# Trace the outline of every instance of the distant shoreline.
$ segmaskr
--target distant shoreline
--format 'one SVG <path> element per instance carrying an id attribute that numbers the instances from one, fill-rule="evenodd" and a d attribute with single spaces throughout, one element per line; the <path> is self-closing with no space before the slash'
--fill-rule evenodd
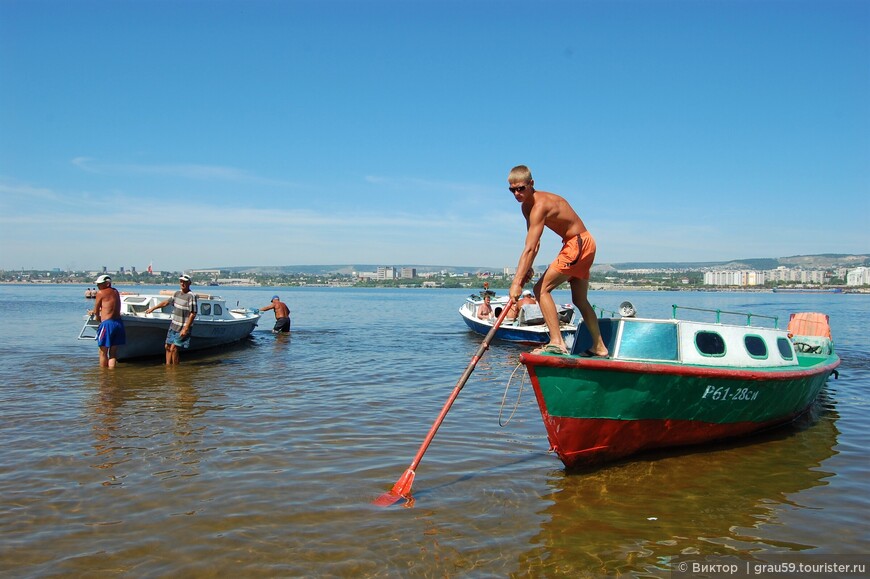
<path id="1" fill-rule="evenodd" d="M 641 291 L 664 292 L 731 293 L 774 293 L 773 288 L 731 287 L 724 286 L 720 287 L 667 287 L 647 285 L 633 285 L 600 283 L 590 285 L 590 291 Z M 291 287 L 327 287 L 342 288 L 351 287 L 359 289 L 419 289 L 424 290 L 457 289 L 462 290 L 475 289 L 468 287 L 453 287 L 449 288 L 408 286 L 399 287 L 390 285 L 376 286 L 333 285 L 327 284 L 300 284 L 296 285 L 278 284 L 272 285 L 250 284 L 226 284 L 215 286 L 203 285 L 194 287 L 209 288 L 211 292 L 219 288 L 268 288 Z M 825 286 L 824 290 L 839 288 L 842 292 L 814 291 L 811 287 L 802 292 L 800 288 L 795 288 L 786 295 L 791 295 L 804 293 L 809 294 L 833 295 L 842 294 L 859 294 L 870 295 L 870 288 L 839 286 Z M 62 285 L 85 288 L 94 287 L 93 284 L 86 284 L 79 282 L 32 281 L 26 282 L 0 281 L 0 285 L 37 286 Z M 118 286 L 136 287 L 141 285 L 175 287 L 171 284 L 167 283 L 142 284 L 138 283 L 127 283 L 119 281 Z"/>

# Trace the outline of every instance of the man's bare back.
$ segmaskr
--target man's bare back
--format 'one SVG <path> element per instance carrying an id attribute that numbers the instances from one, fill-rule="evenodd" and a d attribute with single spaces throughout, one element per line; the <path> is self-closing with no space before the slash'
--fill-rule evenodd
<path id="1" fill-rule="evenodd" d="M 282 302 L 278 301 L 274 306 L 274 311 L 276 319 L 285 318 L 289 317 L 290 312 L 288 306 Z"/>
<path id="2" fill-rule="evenodd" d="M 98 291 L 95 299 L 94 310 L 97 321 L 103 321 L 113 319 L 117 320 L 121 318 L 121 302 L 119 293 L 114 287 L 106 287 Z"/>

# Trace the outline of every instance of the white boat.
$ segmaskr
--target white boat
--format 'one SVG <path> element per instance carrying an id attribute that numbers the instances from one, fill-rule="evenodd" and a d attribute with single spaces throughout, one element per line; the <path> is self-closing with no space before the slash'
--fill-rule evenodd
<path id="1" fill-rule="evenodd" d="M 517 319 L 509 322 L 505 320 L 496 332 L 495 339 L 527 344 L 545 344 L 549 342 L 549 332 L 538 305 L 534 304 L 526 304 L 521 307 Z M 509 300 L 508 295 L 498 296 L 491 290 L 485 290 L 477 294 L 470 294 L 458 311 L 468 327 L 472 330 L 482 335 L 487 334 Z M 575 311 L 571 304 L 557 306 L 560 322 L 560 329 L 563 337 L 568 347 L 572 346 L 577 327 L 572 323 Z M 490 305 L 493 310 L 494 318 L 488 319 L 481 319 L 477 317 L 478 308 L 484 302 L 484 295 L 490 295 Z"/>
<path id="2" fill-rule="evenodd" d="M 157 294 L 121 293 L 121 316 L 125 327 L 126 344 L 118 347 L 117 356 L 118 360 L 164 355 L 166 335 L 171 321 L 172 303 L 147 315 L 145 311 L 171 297 L 175 291 L 164 290 Z M 259 311 L 241 308 L 229 309 L 222 297 L 205 294 L 197 294 L 198 311 L 191 329 L 190 346 L 185 351 L 199 350 L 218 347 L 238 342 L 248 337 L 257 325 L 261 316 Z M 95 339 L 98 324 L 91 315 L 80 332 L 79 339 Z"/>

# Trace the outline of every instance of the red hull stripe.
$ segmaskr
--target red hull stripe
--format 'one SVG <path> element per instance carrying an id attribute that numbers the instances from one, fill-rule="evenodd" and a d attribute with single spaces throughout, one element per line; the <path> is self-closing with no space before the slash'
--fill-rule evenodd
<path id="1" fill-rule="evenodd" d="M 543 414 L 551 446 L 565 465 L 570 468 L 595 465 L 616 460 L 649 449 L 693 445 L 742 436 L 792 420 L 793 416 L 766 423 L 748 422 L 739 422 L 727 424 L 715 424 L 677 420 L 639 420 L 625 421 L 605 419 L 580 419 L 553 417 Z"/>
<path id="2" fill-rule="evenodd" d="M 521 362 L 528 366 L 542 366 L 558 368 L 571 368 L 597 370 L 608 370 L 631 373 L 646 374 L 662 374 L 738 380 L 784 380 L 808 377 L 825 372 L 830 373 L 839 366 L 840 361 L 838 357 L 823 366 L 815 365 L 798 369 L 786 368 L 742 369 L 642 362 L 616 361 L 608 359 L 580 358 L 522 353 L 520 357 Z"/>

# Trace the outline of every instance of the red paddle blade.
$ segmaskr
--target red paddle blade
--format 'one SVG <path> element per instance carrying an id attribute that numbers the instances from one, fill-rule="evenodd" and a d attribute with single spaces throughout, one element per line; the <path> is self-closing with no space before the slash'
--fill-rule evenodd
<path id="1" fill-rule="evenodd" d="M 374 501 L 373 504 L 384 507 L 390 506 L 403 499 L 407 499 L 411 489 L 415 476 L 415 471 L 409 468 L 402 475 L 389 492 L 383 494 Z"/>

